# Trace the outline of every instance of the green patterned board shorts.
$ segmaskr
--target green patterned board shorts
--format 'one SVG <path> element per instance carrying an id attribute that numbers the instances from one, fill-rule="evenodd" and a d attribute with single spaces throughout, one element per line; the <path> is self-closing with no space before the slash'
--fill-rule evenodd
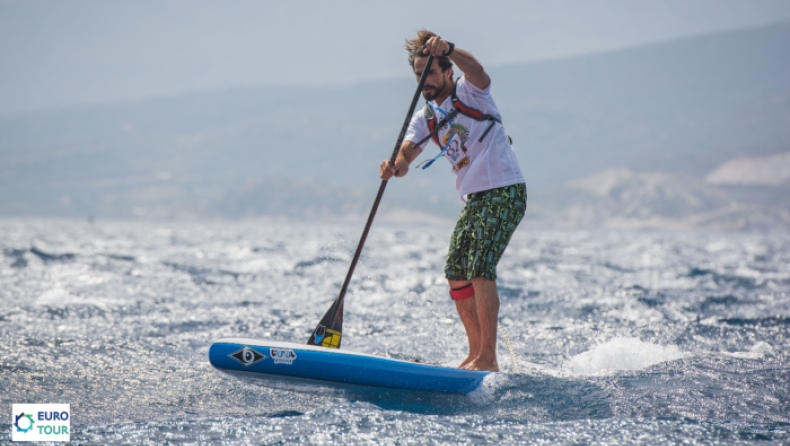
<path id="1" fill-rule="evenodd" d="M 496 267 L 509 242 L 511 237 L 524 215 L 527 204 L 527 194 L 526 185 L 522 183 L 470 194 L 467 198 L 467 203 L 461 212 L 451 238 L 445 271 L 446 278 L 450 280 L 468 280 L 479 277 L 496 280 Z"/>

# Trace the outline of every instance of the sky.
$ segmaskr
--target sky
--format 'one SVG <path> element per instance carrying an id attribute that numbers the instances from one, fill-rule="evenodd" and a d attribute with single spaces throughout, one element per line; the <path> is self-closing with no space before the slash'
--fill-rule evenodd
<path id="1" fill-rule="evenodd" d="M 790 0 L 670 0 L 442 1 L 272 1 L 138 0 L 132 1 L 0 0 L 0 113 L 12 114 L 26 111 L 89 105 L 246 86 L 339 84 L 409 75 L 402 43 L 418 29 L 428 28 L 476 55 L 486 66 L 541 60 L 598 52 L 725 30 L 753 27 L 790 20 Z"/>

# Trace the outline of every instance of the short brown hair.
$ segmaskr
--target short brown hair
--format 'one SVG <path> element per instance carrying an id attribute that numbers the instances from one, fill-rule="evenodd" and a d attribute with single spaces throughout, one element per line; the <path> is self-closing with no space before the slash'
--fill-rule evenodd
<path id="1" fill-rule="evenodd" d="M 408 61 L 413 70 L 414 67 L 414 62 L 416 57 L 425 57 L 423 51 L 427 42 L 432 37 L 437 35 L 429 30 L 422 29 L 417 32 L 417 37 L 411 40 L 407 39 L 404 47 L 409 54 Z M 443 72 L 453 67 L 453 65 L 448 56 L 441 56 L 436 59 Z"/>

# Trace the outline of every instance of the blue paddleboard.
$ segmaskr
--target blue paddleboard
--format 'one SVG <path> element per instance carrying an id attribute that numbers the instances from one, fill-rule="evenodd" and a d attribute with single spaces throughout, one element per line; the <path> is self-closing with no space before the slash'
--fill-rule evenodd
<path id="1" fill-rule="evenodd" d="M 387 358 L 337 349 L 307 345 L 245 338 L 224 338 L 213 343 L 209 349 L 209 361 L 217 369 L 229 372 L 242 372 L 262 379 L 293 378 L 316 381 L 316 383 L 336 383 L 383 388 L 466 394 L 477 389 L 489 372 L 472 371 Z"/>

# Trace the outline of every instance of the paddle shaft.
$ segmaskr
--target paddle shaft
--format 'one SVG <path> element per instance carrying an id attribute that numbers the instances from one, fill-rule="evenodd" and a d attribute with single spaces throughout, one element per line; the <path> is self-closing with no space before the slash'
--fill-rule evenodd
<path id="1" fill-rule="evenodd" d="M 339 294 L 322 321 L 322 324 L 325 319 L 331 320 L 330 325 L 337 327 L 342 324 L 343 301 L 367 237 L 379 205 L 387 185 L 388 180 L 382 180 L 379 189 L 357 247 L 350 266 Z M 429 55 L 428 59 L 415 92 L 409 109 L 400 132 L 389 162 L 393 167 L 402 144 L 412 116 L 421 92 L 427 79 L 433 60 L 433 55 Z M 315 344 L 315 330 L 309 339 L 307 344 Z M 332 313 L 331 319 L 326 318 Z M 337 324 L 338 317 L 340 319 Z"/>
<path id="2" fill-rule="evenodd" d="M 373 221 L 387 185 L 388 180 L 382 180 L 376 198 L 374 202 L 354 256 L 339 295 L 338 300 L 343 300 L 349 284 L 352 276 Z M 403 141 L 422 89 L 427 78 L 427 74 L 433 61 L 433 55 L 430 55 L 427 62 L 416 91 L 400 132 L 389 162 L 392 167 L 394 164 Z"/>

